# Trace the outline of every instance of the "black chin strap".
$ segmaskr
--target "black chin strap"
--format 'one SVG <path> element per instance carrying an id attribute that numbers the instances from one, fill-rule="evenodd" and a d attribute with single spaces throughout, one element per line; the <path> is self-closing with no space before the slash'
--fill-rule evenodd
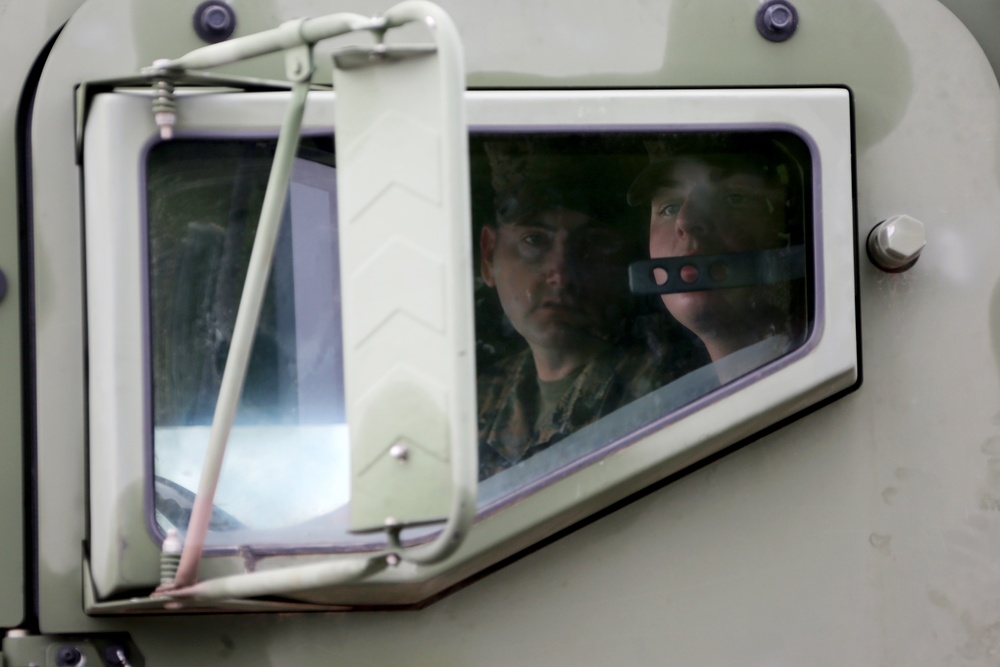
<path id="1" fill-rule="evenodd" d="M 665 294 L 770 284 L 801 278 L 805 275 L 806 259 L 804 246 L 799 245 L 787 248 L 741 253 L 702 255 L 644 260 L 631 263 L 629 267 L 630 290 L 634 294 Z"/>

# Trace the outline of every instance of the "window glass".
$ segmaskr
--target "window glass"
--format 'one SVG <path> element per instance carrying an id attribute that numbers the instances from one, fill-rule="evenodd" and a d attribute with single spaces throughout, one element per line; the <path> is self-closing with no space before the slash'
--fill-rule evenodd
<path id="1" fill-rule="evenodd" d="M 479 403 L 480 506 L 496 506 L 610 452 L 635 433 L 680 414 L 681 409 L 799 347 L 809 333 L 808 239 L 811 223 L 810 152 L 798 136 L 782 132 L 522 135 L 480 135 L 473 143 L 475 217 L 479 225 L 477 312 Z"/>
<path id="2" fill-rule="evenodd" d="M 812 158 L 804 141 L 790 132 L 474 132 L 469 139 L 473 211 L 479 422 L 480 510 L 491 511 L 690 411 L 804 344 L 812 323 Z M 335 179 L 332 147 L 306 140 L 296 164 L 272 274 L 237 419 L 226 454 L 208 544 L 334 544 L 361 548 L 372 540 L 345 532 L 349 468 L 343 390 Z M 148 153 L 147 180 L 155 504 L 160 528 L 187 525 L 275 143 L 271 141 L 184 141 L 161 142 Z M 432 528 L 406 531 L 410 540 L 425 539 Z"/>
<path id="3" fill-rule="evenodd" d="M 342 506 L 348 501 L 348 451 L 344 409 L 335 180 L 332 152 L 304 145 L 296 159 L 269 282 L 240 404 L 226 453 L 211 529 L 215 532 L 278 528 L 301 524 Z M 201 467 L 274 150 L 274 141 L 170 141 L 152 147 L 147 162 L 147 221 L 148 225 L 155 506 L 159 528 L 186 527 Z"/>

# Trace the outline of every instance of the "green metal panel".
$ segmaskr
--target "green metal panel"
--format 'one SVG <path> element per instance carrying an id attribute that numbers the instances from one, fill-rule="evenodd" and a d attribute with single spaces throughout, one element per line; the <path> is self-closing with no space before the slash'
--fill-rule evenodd
<path id="1" fill-rule="evenodd" d="M 940 2 L 950 10 L 963 22 L 979 43 L 997 75 L 1000 76 L 1000 31 L 996 30 L 1000 23 L 1000 3 L 993 0 L 940 0 Z"/>
<path id="2" fill-rule="evenodd" d="M 39 5 L 24 3 L 0 5 L 0 56 L 5 64 L 3 82 L 5 93 L 0 104 L 0 200 L 4 203 L 0 210 L 0 268 L 7 281 L 7 295 L 0 302 L 0 508 L 0 584 L 0 628 L 18 626 L 26 615 L 24 594 L 27 587 L 25 562 L 25 509 L 23 505 L 25 469 L 22 414 L 26 397 L 23 392 L 21 291 L 24 287 L 23 268 L 19 261 L 19 243 L 24 240 L 19 234 L 16 156 L 16 130 L 21 90 L 34 62 L 50 38 L 68 16 L 76 2 L 69 0 L 48 3 L 46 12 L 39 11 Z"/>
<path id="3" fill-rule="evenodd" d="M 21 286 L 18 258 L 18 233 L 15 207 L 6 207 L 0 214 L 0 266 L 7 282 L 7 295 L 0 303 L 0 422 L 0 505 L 4 510 L 0 516 L 0 564 L 0 627 L 18 626 L 24 614 L 24 545 L 22 408 L 21 373 L 20 300 L 18 292 Z M 12 186 L 17 185 L 13 162 L 3 161 L 0 165 L 0 196 L 7 201 L 16 201 Z M 4 132 L 4 138 L 9 140 L 0 144 L 0 151 L 13 154 L 13 142 L 13 132 Z"/>
<path id="4" fill-rule="evenodd" d="M 192 31 L 191 20 L 199 0 L 170 3 L 126 2 L 119 0 L 94 0 L 83 5 L 67 23 L 54 46 L 41 78 L 32 121 L 33 173 L 36 208 L 34 249 L 37 323 L 35 343 L 38 349 L 37 378 L 38 503 L 39 507 L 39 621 L 43 632 L 83 632 L 106 628 L 108 623 L 85 616 L 82 598 L 82 548 L 86 535 L 86 471 L 85 364 L 81 246 L 74 141 L 70 128 L 74 125 L 73 88 L 82 81 L 134 72 L 158 58 L 180 55 L 203 44 Z M 273 7 L 270 2 L 234 4 L 240 21 L 237 35 L 255 32 L 275 26 Z M 36 3 L 22 2 L 24 13 L 40 17 L 48 11 Z M 280 59 L 277 71 L 261 63 L 270 76 L 281 77 Z M 13 29 L 15 24 L 1 21 L 5 31 Z M 94 476 L 89 484 L 101 484 L 100 476 Z"/>
<path id="5" fill-rule="evenodd" d="M 18 626 L 24 616 L 25 569 L 24 564 L 24 542 L 22 406 L 21 341 L 20 330 L 21 324 L 19 291 L 21 284 L 18 257 L 18 233 L 16 208 L 8 206 L 0 210 L 0 268 L 7 280 L 7 295 L 0 303 L 0 423 L 0 505 L 4 510 L 0 515 L 0 565 L 0 627 Z M 6 160 L 0 162 L 0 198 L 6 201 L 15 201 L 16 176 L 14 162 Z M 6 155 L 14 155 L 13 134 L 14 113 L 4 114 L 0 122 L 12 131 L 3 132 L 0 148 Z"/>

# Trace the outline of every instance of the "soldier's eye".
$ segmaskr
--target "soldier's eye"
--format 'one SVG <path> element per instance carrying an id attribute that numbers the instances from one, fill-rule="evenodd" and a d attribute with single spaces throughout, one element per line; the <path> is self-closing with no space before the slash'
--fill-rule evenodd
<path id="1" fill-rule="evenodd" d="M 657 215 L 664 217 L 675 217 L 679 212 L 681 208 L 681 203 L 677 202 L 669 202 L 660 205 L 657 209 Z"/>
<path id="2" fill-rule="evenodd" d="M 552 243 L 550 235 L 540 232 L 529 232 L 521 235 L 519 239 L 519 248 L 522 255 L 531 258 L 539 256 L 548 250 Z"/>

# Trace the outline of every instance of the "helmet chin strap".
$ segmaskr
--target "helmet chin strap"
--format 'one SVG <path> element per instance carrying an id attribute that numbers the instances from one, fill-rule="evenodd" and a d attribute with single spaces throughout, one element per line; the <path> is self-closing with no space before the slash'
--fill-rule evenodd
<path id="1" fill-rule="evenodd" d="M 629 265 L 629 279 L 631 292 L 638 295 L 675 293 L 763 285 L 785 282 L 803 277 L 806 269 L 806 257 L 804 245 L 750 252 L 686 256 L 635 261 Z"/>

